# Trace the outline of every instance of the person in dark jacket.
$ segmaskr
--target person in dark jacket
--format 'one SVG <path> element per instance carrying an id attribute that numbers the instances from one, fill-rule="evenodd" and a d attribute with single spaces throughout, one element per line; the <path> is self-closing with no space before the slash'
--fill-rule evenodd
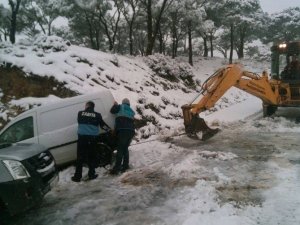
<path id="1" fill-rule="evenodd" d="M 300 63 L 297 55 L 293 55 L 289 64 L 287 65 L 286 66 L 282 72 L 281 75 L 283 78 L 283 79 L 292 80 L 296 79 L 299 80 L 300 78 Z"/>
<path id="2" fill-rule="evenodd" d="M 103 120 L 100 113 L 94 111 L 95 104 L 91 101 L 86 103 L 84 111 L 79 111 L 77 119 L 78 123 L 78 130 L 77 155 L 76 168 L 74 176 L 70 179 L 75 182 L 80 182 L 82 175 L 82 170 L 83 164 L 86 160 L 89 168 L 88 174 L 89 180 L 95 179 L 98 175 L 95 172 L 96 163 L 95 160 L 95 146 L 97 142 L 97 139 L 99 135 L 100 129 L 99 127 L 106 129 L 110 129 Z"/>
<path id="3" fill-rule="evenodd" d="M 115 175 L 121 172 L 125 172 L 129 167 L 129 153 L 128 148 L 135 133 L 134 122 L 134 117 L 135 113 L 130 106 L 130 101 L 125 97 L 122 101 L 122 105 L 115 102 L 110 111 L 112 114 L 116 114 L 115 126 L 115 130 L 117 138 L 117 149 L 116 162 L 114 168 L 109 173 Z"/>

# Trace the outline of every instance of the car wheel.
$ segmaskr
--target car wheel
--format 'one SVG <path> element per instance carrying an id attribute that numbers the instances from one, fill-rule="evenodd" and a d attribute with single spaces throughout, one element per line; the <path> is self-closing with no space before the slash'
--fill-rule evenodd
<path id="1" fill-rule="evenodd" d="M 109 146 L 105 144 L 100 142 L 101 143 L 97 143 L 96 148 L 96 159 L 97 167 L 104 167 L 108 165 L 113 163 L 113 151 Z"/>

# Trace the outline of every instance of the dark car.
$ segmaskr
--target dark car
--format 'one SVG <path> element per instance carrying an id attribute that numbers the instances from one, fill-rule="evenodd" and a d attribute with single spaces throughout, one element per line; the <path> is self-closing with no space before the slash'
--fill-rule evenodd
<path id="1" fill-rule="evenodd" d="M 58 180 L 58 175 L 54 159 L 50 152 L 42 145 L 34 144 L 0 144 L 0 219 L 17 214 L 30 208 L 40 203 L 44 196 Z"/>

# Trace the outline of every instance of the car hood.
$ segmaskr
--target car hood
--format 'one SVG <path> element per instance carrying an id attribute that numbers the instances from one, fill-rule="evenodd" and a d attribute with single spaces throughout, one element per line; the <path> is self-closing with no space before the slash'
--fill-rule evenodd
<path id="1" fill-rule="evenodd" d="M 37 144 L 22 143 L 18 143 L 16 144 L 12 144 L 0 149 L 0 160 L 7 159 L 21 161 L 34 156 L 38 154 L 47 150 L 44 146 Z"/>

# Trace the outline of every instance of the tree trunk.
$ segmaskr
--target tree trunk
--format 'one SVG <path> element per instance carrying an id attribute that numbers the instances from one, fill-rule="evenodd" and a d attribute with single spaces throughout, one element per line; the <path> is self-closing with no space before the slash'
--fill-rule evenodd
<path id="1" fill-rule="evenodd" d="M 174 38 L 172 41 L 172 57 L 173 59 L 177 57 L 177 53 L 178 43 L 179 42 L 178 38 Z"/>
<path id="2" fill-rule="evenodd" d="M 114 48 L 116 36 L 119 28 L 118 29 L 119 20 L 120 22 L 121 13 L 119 8 L 117 7 L 118 16 L 116 21 L 114 29 L 112 29 L 113 31 L 112 43 L 110 43 L 110 50 L 111 52 Z"/>
<path id="3" fill-rule="evenodd" d="M 100 39 L 99 41 L 100 34 L 99 29 L 96 28 L 95 31 L 95 42 L 96 50 L 100 50 Z"/>
<path id="4" fill-rule="evenodd" d="M 240 39 L 238 51 L 238 58 L 240 59 L 244 58 L 244 47 L 246 32 L 247 27 L 246 29 L 246 27 L 242 27 L 241 30 L 240 35 Z"/>
<path id="5" fill-rule="evenodd" d="M 89 35 L 90 42 L 92 49 L 96 49 L 97 51 L 97 49 L 96 45 L 94 41 L 93 28 L 92 24 L 88 16 L 88 13 L 85 11 L 84 10 L 85 18 L 86 20 L 88 25 Z"/>
<path id="6" fill-rule="evenodd" d="M 4 32 L 4 40 L 7 41 L 9 36 L 9 33 L 6 29 Z"/>
<path id="7" fill-rule="evenodd" d="M 203 36 L 204 48 L 204 52 L 203 56 L 206 57 L 208 57 L 208 52 L 207 39 L 206 35 Z"/>
<path id="8" fill-rule="evenodd" d="M 233 60 L 233 56 L 234 42 L 234 26 L 232 22 L 230 25 L 230 51 L 229 64 L 232 64 Z"/>
<path id="9" fill-rule="evenodd" d="M 192 67 L 193 65 L 193 59 L 192 44 L 192 30 L 191 21 L 189 21 L 188 24 L 188 42 L 189 58 L 189 63 Z"/>
<path id="10" fill-rule="evenodd" d="M 15 42 L 16 26 L 16 15 L 17 17 L 16 13 L 12 12 L 11 24 L 10 31 L 10 40 L 13 45 Z"/>
<path id="11" fill-rule="evenodd" d="M 178 13 L 174 12 L 171 14 L 172 24 L 171 30 L 172 36 L 172 58 L 174 59 L 176 56 L 177 43 L 175 42 L 177 42 L 176 38 L 177 40 L 177 31 L 176 27 L 177 19 L 177 14 Z"/>
<path id="12" fill-rule="evenodd" d="M 211 33 L 209 37 L 210 41 L 210 47 L 211 57 L 213 57 L 213 36 Z"/>
<path id="13" fill-rule="evenodd" d="M 174 48 L 175 53 L 175 57 L 177 57 L 178 47 L 179 39 L 177 36 L 175 43 L 175 50 Z"/>
<path id="14" fill-rule="evenodd" d="M 155 23 L 154 28 L 154 30 L 153 31 L 152 24 L 152 0 L 148 0 L 147 3 L 147 22 L 148 36 L 147 34 L 148 40 L 146 52 L 146 55 L 150 55 L 152 54 L 155 42 L 158 32 L 161 21 L 162 15 L 165 9 L 166 5 L 166 2 L 167 4 L 168 0 L 163 0 L 163 2 Z"/>
<path id="15" fill-rule="evenodd" d="M 130 55 L 133 55 L 133 21 L 134 23 L 133 19 L 130 23 L 129 30 L 129 45 Z"/>
<path id="16" fill-rule="evenodd" d="M 159 52 L 160 54 L 164 54 L 164 44 L 163 35 L 161 31 L 161 27 L 159 26 L 158 34 L 159 40 Z"/>
<path id="17" fill-rule="evenodd" d="M 243 46 L 243 45 L 240 41 L 239 45 L 238 52 L 237 50 L 238 59 L 240 59 L 244 58 L 244 54 L 243 51 L 244 53 Z"/>
<path id="18" fill-rule="evenodd" d="M 48 36 L 51 36 L 52 34 L 51 29 L 53 20 L 49 22 L 48 25 Z"/>
<path id="19" fill-rule="evenodd" d="M 146 6 L 147 14 L 147 42 L 146 55 L 151 55 L 152 53 L 153 46 L 152 43 L 153 32 L 152 21 L 153 20 L 152 15 L 152 0 L 147 0 L 147 8 Z"/>
<path id="20" fill-rule="evenodd" d="M 175 56 L 175 52 L 176 42 L 175 44 L 176 41 L 174 37 L 172 39 L 172 57 L 173 59 L 177 56 Z"/>
<path id="21" fill-rule="evenodd" d="M 10 40 L 13 45 L 15 42 L 15 38 L 17 26 L 17 16 L 18 14 L 21 1 L 22 0 L 16 0 L 18 1 L 14 2 L 11 0 L 9 0 L 9 4 L 11 7 L 11 18 L 10 35 Z"/>
<path id="22" fill-rule="evenodd" d="M 37 22 L 39 25 L 44 35 L 45 34 L 46 36 L 46 32 L 45 28 L 44 28 L 42 23 L 40 19 L 37 18 Z"/>

